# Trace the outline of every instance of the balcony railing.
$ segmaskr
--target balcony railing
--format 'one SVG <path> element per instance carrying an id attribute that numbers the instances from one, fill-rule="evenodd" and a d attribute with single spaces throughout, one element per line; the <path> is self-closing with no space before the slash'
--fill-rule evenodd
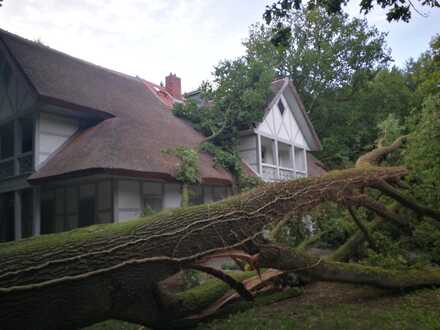
<path id="1" fill-rule="evenodd" d="M 3 179 L 14 176 L 14 158 L 6 158 L 8 159 L 0 160 L 0 180 Z"/>
<path id="2" fill-rule="evenodd" d="M 22 154 L 17 157 L 18 161 L 18 166 L 20 176 L 22 174 L 24 174 L 31 173 L 33 170 L 33 154 L 32 152 L 29 152 Z"/>
<path id="3" fill-rule="evenodd" d="M 307 176 L 305 171 L 295 171 L 294 169 L 281 167 L 277 167 L 276 165 L 270 164 L 262 164 L 262 172 L 261 177 L 266 181 L 284 181 Z"/>
<path id="4" fill-rule="evenodd" d="M 15 157 L 11 157 L 1 160 L 0 161 L 0 180 L 20 175 L 32 173 L 34 169 L 33 158 L 33 152 L 32 151 L 18 155 Z M 14 164 L 17 163 L 17 166 Z"/>

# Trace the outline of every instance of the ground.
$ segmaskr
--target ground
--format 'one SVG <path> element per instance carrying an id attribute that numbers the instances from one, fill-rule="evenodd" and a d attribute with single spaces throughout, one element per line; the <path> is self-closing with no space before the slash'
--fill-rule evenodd
<path id="1" fill-rule="evenodd" d="M 233 329 L 237 330 L 244 329 L 248 330 L 287 329 L 355 329 L 359 330 L 384 329 L 406 329 L 410 330 L 417 329 L 436 330 L 440 329 L 440 289 L 430 290 L 421 290 L 406 294 L 392 293 L 382 290 L 364 286 L 355 286 L 347 284 L 319 282 L 306 286 L 302 296 L 269 305 L 256 308 L 230 316 L 224 320 L 217 320 L 201 326 L 197 329 L 209 329 L 214 330 Z"/>
<path id="2" fill-rule="evenodd" d="M 398 292 L 391 293 L 387 291 L 364 286 L 336 283 L 318 282 L 305 286 L 303 295 L 267 305 L 261 304 L 245 311 L 229 315 L 228 317 L 200 324 L 197 330 L 239 330 L 326 329 L 343 329 L 370 330 L 375 329 L 440 330 L 440 289 L 424 289 L 403 294 Z M 110 329 L 115 330 L 135 330 L 146 329 L 139 326 L 122 323 L 107 322 L 88 328 L 88 330 Z"/>

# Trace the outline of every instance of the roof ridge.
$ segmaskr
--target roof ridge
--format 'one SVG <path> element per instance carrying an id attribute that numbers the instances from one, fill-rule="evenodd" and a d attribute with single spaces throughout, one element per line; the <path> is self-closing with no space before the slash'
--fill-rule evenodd
<path id="1" fill-rule="evenodd" d="M 41 48 L 42 49 L 47 50 L 70 59 L 81 63 L 87 65 L 100 69 L 119 76 L 139 82 L 138 75 L 134 76 L 108 68 L 86 60 L 73 56 L 57 49 L 51 47 L 40 42 L 31 40 L 21 36 L 0 28 L 0 37 L 2 37 L 2 34 L 7 35 L 10 37 L 15 39 L 20 42 L 23 42 L 32 46 Z"/>

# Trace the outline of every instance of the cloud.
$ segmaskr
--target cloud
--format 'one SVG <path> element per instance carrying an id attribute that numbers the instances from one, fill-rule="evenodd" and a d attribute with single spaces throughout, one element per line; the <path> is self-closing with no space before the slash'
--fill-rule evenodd
<path id="1" fill-rule="evenodd" d="M 14 1 L 8 0 L 0 11 L 1 27 L 12 32 L 34 40 L 39 39 L 51 47 L 104 66 L 134 75 L 139 75 L 156 82 L 161 80 L 171 71 L 175 72 L 183 78 L 184 88 L 188 90 L 197 87 L 201 81 L 208 78 L 213 66 L 221 59 L 234 57 L 242 53 L 241 39 L 246 35 L 248 26 L 260 17 L 265 5 L 269 0 L 245 0 L 238 3 L 232 0 L 221 1 L 209 0 L 163 0 L 159 1 L 147 0 L 47 0 L 43 1 L 31 0 Z"/>
<path id="2" fill-rule="evenodd" d="M 265 6 L 275 0 L 123 0 L 6 0 L 0 11 L 0 27 L 33 40 L 38 39 L 51 47 L 100 65 L 133 75 L 138 75 L 158 83 L 171 71 L 181 76 L 184 89 L 188 91 L 197 87 L 201 81 L 209 78 L 214 65 L 223 59 L 236 57 L 244 52 L 241 42 L 247 35 L 249 25 L 261 19 Z M 415 31 L 408 31 L 408 26 L 397 25 L 391 26 L 385 21 L 383 11 L 378 10 L 368 15 L 369 24 L 377 24 L 381 30 L 390 31 L 390 45 L 398 51 L 393 53 L 394 57 L 407 58 L 407 53 L 413 56 L 425 49 L 433 31 L 440 29 L 439 21 L 428 21 L 434 26 L 431 31 L 417 19 L 414 25 Z M 349 5 L 351 14 L 359 16 L 356 4 L 350 0 Z M 417 40 L 403 39 L 401 31 Z M 415 44 L 419 47 L 407 48 Z"/>

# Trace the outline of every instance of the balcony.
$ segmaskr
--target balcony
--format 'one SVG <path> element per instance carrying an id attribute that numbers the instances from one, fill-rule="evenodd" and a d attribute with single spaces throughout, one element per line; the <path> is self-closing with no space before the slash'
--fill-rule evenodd
<path id="1" fill-rule="evenodd" d="M 261 159 L 261 172 L 260 174 L 263 180 L 268 181 L 284 181 L 307 176 L 306 161 L 306 154 L 305 149 L 296 146 L 271 139 L 261 136 L 261 147 L 260 151 Z"/>
<path id="2" fill-rule="evenodd" d="M 294 169 L 288 168 L 278 167 L 274 165 L 270 164 L 264 164 L 263 162 L 262 167 L 262 172 L 261 177 L 266 181 L 282 181 L 291 180 L 296 178 L 305 177 L 306 173 L 302 171 L 295 171 Z"/>
<path id="3" fill-rule="evenodd" d="M 11 177 L 13 177 L 15 172 L 14 169 L 14 158 L 6 158 L 8 159 L 0 160 L 0 180 L 5 179 Z"/>
<path id="4" fill-rule="evenodd" d="M 0 160 L 0 180 L 7 179 L 16 176 L 28 174 L 32 173 L 34 169 L 33 158 L 33 152 L 31 151 L 15 156 L 17 157 L 11 157 L 4 159 Z"/>
<path id="5" fill-rule="evenodd" d="M 32 173 L 34 169 L 34 118 L 19 118 L 11 121 L 1 126 L 0 127 L 0 180 L 4 180 L 12 177 L 24 175 Z"/>
<path id="6" fill-rule="evenodd" d="M 32 173 L 33 169 L 34 169 L 33 162 L 33 153 L 32 151 L 21 154 L 17 157 L 18 167 L 18 174 L 20 175 Z"/>

